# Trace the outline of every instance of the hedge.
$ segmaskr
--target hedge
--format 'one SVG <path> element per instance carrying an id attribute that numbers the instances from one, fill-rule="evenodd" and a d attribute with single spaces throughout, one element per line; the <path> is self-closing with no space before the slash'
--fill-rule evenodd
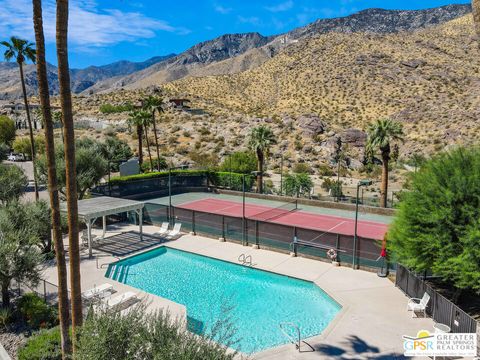
<path id="1" fill-rule="evenodd" d="M 232 190 L 242 191 L 243 174 L 224 172 L 214 172 L 203 170 L 172 170 L 171 172 L 172 176 L 207 176 L 212 183 L 219 187 L 230 188 L 230 182 Z M 154 172 L 135 175 L 111 178 L 110 185 L 120 185 L 135 181 L 151 179 L 164 177 L 168 177 L 169 173 L 168 171 L 163 171 L 159 172 Z M 250 191 L 254 183 L 254 179 L 253 176 L 246 176 L 246 190 Z"/>

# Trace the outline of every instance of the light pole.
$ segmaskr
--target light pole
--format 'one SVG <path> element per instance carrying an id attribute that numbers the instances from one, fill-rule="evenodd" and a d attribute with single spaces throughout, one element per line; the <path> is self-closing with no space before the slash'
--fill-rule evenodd
<path id="1" fill-rule="evenodd" d="M 171 167 L 169 167 L 168 185 L 169 199 L 169 212 L 168 210 L 169 217 L 169 221 L 170 227 L 172 224 L 172 203 L 171 194 Z"/>
<path id="2" fill-rule="evenodd" d="M 355 271 L 356 268 L 357 244 L 357 233 L 358 217 L 359 195 L 359 193 L 360 187 L 365 186 L 369 186 L 373 183 L 372 182 L 371 180 L 361 180 L 357 183 L 356 200 L 355 218 L 354 233 L 353 252 L 352 267 Z"/>
<path id="3" fill-rule="evenodd" d="M 280 196 L 283 196 L 283 162 L 284 160 L 283 153 L 279 155 L 280 159 Z"/>

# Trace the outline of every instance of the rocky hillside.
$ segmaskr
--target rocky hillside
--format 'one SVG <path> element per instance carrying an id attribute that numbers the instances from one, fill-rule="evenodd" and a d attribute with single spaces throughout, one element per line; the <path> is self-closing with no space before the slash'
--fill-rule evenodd
<path id="1" fill-rule="evenodd" d="M 213 75 L 223 75 L 236 73 L 254 68 L 275 56 L 281 49 L 304 38 L 331 32 L 354 33 L 362 33 L 366 32 L 376 34 L 393 33 L 403 31 L 412 31 L 438 24 L 463 16 L 471 11 L 471 6 L 458 4 L 436 8 L 412 11 L 373 9 L 365 10 L 346 17 L 327 19 L 320 19 L 308 25 L 277 36 L 266 38 L 258 34 L 245 34 L 250 36 L 255 35 L 257 41 L 253 42 L 242 35 L 227 35 L 228 39 L 241 36 L 244 51 L 230 51 L 231 41 L 224 41 L 225 36 L 195 46 L 179 56 L 179 61 L 173 60 L 168 63 L 161 63 L 143 71 L 114 81 L 108 80 L 91 89 L 95 91 L 108 91 L 119 88 L 136 89 L 168 82 L 186 77 L 201 77 Z M 199 57 L 191 54 L 200 51 L 205 55 Z M 229 56 L 216 56 L 222 53 Z"/>
<path id="2" fill-rule="evenodd" d="M 196 105 L 217 114 L 237 113 L 259 118 L 269 118 L 281 123 L 294 122 L 306 114 L 316 114 L 330 129 L 365 128 L 369 122 L 382 117 L 391 117 L 404 123 L 408 136 L 403 150 L 407 155 L 417 151 L 432 152 L 459 142 L 466 143 L 477 141 L 480 128 L 480 53 L 474 37 L 471 15 L 463 17 L 435 27 L 410 33 L 379 34 L 357 33 L 348 34 L 335 32 L 310 37 L 289 46 L 274 57 L 256 68 L 238 74 L 197 78 L 191 77 L 163 85 L 168 91 L 189 96 L 196 99 Z M 322 142 L 323 135 L 316 139 Z"/>

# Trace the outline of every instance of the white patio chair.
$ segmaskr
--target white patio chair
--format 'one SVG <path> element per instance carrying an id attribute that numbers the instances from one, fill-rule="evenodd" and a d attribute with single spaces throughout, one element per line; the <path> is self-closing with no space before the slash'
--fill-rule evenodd
<path id="1" fill-rule="evenodd" d="M 159 231 L 155 232 L 154 235 L 165 235 L 168 231 L 168 226 L 169 226 L 168 222 L 163 222 L 161 226 Z"/>
<path id="2" fill-rule="evenodd" d="M 412 317 L 414 317 L 415 312 L 419 311 L 424 313 L 424 317 L 426 317 L 426 310 L 428 303 L 430 299 L 430 296 L 426 291 L 421 299 L 417 298 L 410 298 L 407 304 L 407 311 L 412 311 Z"/>
<path id="3" fill-rule="evenodd" d="M 167 234 L 167 238 L 170 239 L 171 239 L 179 235 L 180 233 L 181 227 L 181 223 L 177 223 L 173 226 L 175 227 Z"/>
<path id="4" fill-rule="evenodd" d="M 94 287 L 82 293 L 82 296 L 84 300 L 90 300 L 95 297 L 101 298 L 105 297 L 106 293 L 111 291 L 113 289 L 113 285 L 106 283 L 105 283 L 98 286 L 94 286 Z"/>
<path id="5" fill-rule="evenodd" d="M 136 299 L 136 294 L 133 292 L 128 291 L 122 294 L 112 298 L 110 298 L 105 301 L 105 305 L 109 308 L 115 308 L 119 307 L 124 304 L 133 299 Z"/>

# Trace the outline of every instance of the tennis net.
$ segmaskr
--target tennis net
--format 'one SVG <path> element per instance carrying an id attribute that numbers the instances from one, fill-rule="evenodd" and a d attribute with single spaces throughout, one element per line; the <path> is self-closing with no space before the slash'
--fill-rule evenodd
<path id="1" fill-rule="evenodd" d="M 298 210 L 297 200 L 289 202 L 277 207 L 262 211 L 258 213 L 248 216 L 249 219 L 261 221 L 267 221 L 276 219 L 294 211 Z"/>

